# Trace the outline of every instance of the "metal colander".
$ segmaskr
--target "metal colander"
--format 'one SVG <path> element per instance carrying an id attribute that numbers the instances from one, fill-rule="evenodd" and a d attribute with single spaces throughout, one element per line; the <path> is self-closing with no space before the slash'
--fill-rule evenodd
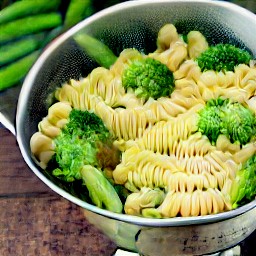
<path id="1" fill-rule="evenodd" d="M 175 25 L 179 33 L 186 33 L 192 30 L 197 30 L 204 34 L 210 44 L 223 42 L 230 43 L 248 50 L 256 57 L 256 15 L 238 6 L 226 2 L 216 1 L 171 0 L 147 1 L 129 1 L 106 9 L 94 15 L 80 23 L 65 33 L 47 47 L 33 67 L 26 78 L 19 97 L 16 122 L 17 139 L 24 159 L 38 177 L 56 192 L 84 208 L 86 217 L 114 240 L 118 246 L 147 255 L 197 255 L 219 251 L 234 245 L 242 240 L 256 229 L 256 201 L 252 202 L 236 210 L 210 216 L 166 219 L 151 219 L 112 213 L 89 204 L 72 195 L 47 178 L 39 167 L 35 164 L 31 155 L 29 142 L 32 134 L 36 132 L 39 121 L 46 115 L 51 99 L 52 92 L 64 82 L 72 78 L 77 79 L 82 76 L 86 76 L 97 64 L 85 53 L 78 47 L 72 38 L 77 33 L 84 32 L 99 39 L 109 46 L 117 56 L 125 48 L 133 47 L 146 53 L 156 50 L 156 38 L 159 30 L 165 23 L 171 23 Z"/>

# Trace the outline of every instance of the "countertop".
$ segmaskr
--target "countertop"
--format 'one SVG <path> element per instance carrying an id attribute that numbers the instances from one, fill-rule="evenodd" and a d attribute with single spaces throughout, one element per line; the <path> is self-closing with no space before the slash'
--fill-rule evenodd
<path id="1" fill-rule="evenodd" d="M 82 209 L 53 192 L 40 180 L 39 180 L 27 166 L 21 155 L 14 135 L 6 129 L 2 127 L 0 129 L 0 231 L 0 256 L 53 256 L 57 255 L 88 256 L 109 256 L 114 254 L 117 246 L 112 242 L 103 234 L 88 222 L 83 215 Z"/>

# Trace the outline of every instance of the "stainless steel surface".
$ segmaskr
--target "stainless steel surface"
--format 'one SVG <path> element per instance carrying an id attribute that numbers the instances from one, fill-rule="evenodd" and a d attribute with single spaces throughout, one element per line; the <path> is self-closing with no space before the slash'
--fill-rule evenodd
<path id="1" fill-rule="evenodd" d="M 21 85 L 18 85 L 14 87 L 9 89 L 2 92 L 0 92 L 0 122 L 9 130 L 14 134 L 15 134 L 15 122 L 16 108 L 19 95 L 21 89 Z"/>
<path id="2" fill-rule="evenodd" d="M 206 255 L 225 250 L 236 245 L 252 233 L 256 228 L 255 217 L 256 219 L 256 208 L 254 207 L 253 209 L 233 218 L 226 219 L 218 222 L 212 223 L 183 226 L 174 226 L 156 227 L 153 220 L 151 226 L 136 225 L 113 219 L 106 219 L 105 217 L 84 209 L 84 213 L 87 219 L 111 238 L 120 248 L 124 248 L 131 251 L 136 251 L 143 255 L 155 256 L 184 255 Z"/>
<path id="3" fill-rule="evenodd" d="M 177 255 L 187 255 L 211 253 L 231 247 L 238 243 L 256 229 L 256 200 L 244 206 L 232 211 L 209 216 L 199 217 L 160 219 L 152 219 L 113 213 L 89 204 L 73 196 L 45 177 L 41 169 L 36 165 L 31 157 L 29 143 L 31 135 L 36 131 L 38 122 L 46 115 L 49 101 L 49 96 L 57 86 L 71 78 L 78 78 L 86 75 L 95 67 L 95 63 L 79 49 L 72 39 L 73 35 L 79 32 L 85 32 L 102 40 L 110 46 L 117 54 L 124 48 L 135 47 L 146 52 L 155 47 L 155 41 L 159 28 L 166 23 L 174 23 L 179 32 L 187 32 L 191 30 L 200 30 L 210 42 L 228 42 L 247 47 L 256 57 L 256 16 L 247 10 L 227 2 L 215 1 L 195 1 L 189 0 L 173 1 L 169 0 L 149 1 L 130 1 L 104 10 L 92 16 L 65 33 L 53 43 L 49 45 L 33 67 L 26 78 L 21 91 L 18 103 L 16 123 L 16 135 L 24 159 L 36 175 L 53 190 L 69 200 L 85 208 L 85 214 L 89 220 L 109 235 L 120 247 L 147 255 L 173 255 L 170 250 Z"/>

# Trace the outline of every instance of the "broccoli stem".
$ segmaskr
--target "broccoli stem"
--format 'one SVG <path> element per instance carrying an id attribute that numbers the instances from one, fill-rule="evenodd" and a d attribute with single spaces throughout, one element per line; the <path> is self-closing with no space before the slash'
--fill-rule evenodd
<path id="1" fill-rule="evenodd" d="M 93 59 L 101 66 L 106 68 L 110 68 L 115 62 L 117 60 L 117 56 L 111 51 L 111 49 L 99 40 L 84 33 L 74 35 L 74 39 L 79 46 Z"/>
<path id="2" fill-rule="evenodd" d="M 243 166 L 238 172 L 235 179 L 232 184 L 230 194 L 231 201 L 233 205 L 233 208 L 237 208 L 241 203 L 243 201 L 252 201 L 254 197 L 255 199 L 256 193 L 256 155 L 254 155 L 248 159 L 244 164 Z"/>
<path id="3" fill-rule="evenodd" d="M 123 208 L 122 202 L 121 201 L 115 189 L 105 177 L 102 172 L 98 170 L 98 169 L 90 165 L 84 165 L 81 171 L 81 174 L 83 181 L 87 188 L 89 192 L 90 197 L 93 203 L 97 206 L 101 208 L 106 208 L 106 209 L 117 213 L 121 213 Z"/>

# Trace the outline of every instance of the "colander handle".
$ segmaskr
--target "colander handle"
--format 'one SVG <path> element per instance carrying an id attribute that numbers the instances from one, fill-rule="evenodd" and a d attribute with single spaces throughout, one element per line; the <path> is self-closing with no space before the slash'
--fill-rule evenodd
<path id="1" fill-rule="evenodd" d="M 1 124 L 5 127 L 12 133 L 15 135 L 16 134 L 15 125 L 16 114 L 17 104 L 18 99 L 21 87 L 21 84 L 16 86 L 8 89 L 4 91 L 0 92 L 0 126 Z"/>

